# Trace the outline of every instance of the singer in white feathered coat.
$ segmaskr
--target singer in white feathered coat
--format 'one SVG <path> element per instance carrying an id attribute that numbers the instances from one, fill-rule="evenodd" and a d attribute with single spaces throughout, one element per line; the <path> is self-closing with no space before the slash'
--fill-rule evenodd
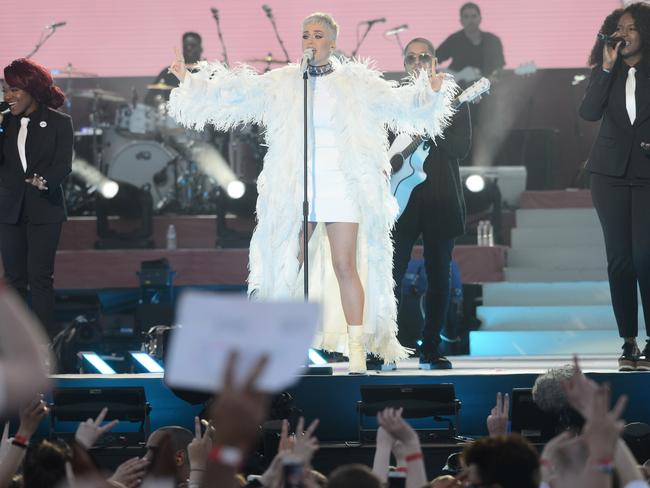
<path id="1" fill-rule="evenodd" d="M 427 73 L 422 72 L 411 84 L 402 86 L 389 82 L 364 62 L 332 60 L 334 71 L 332 77 L 335 123 L 338 130 L 340 165 L 347 181 L 346 191 L 360 208 L 357 248 L 357 265 L 365 293 L 364 318 L 364 337 L 367 350 L 390 362 L 407 357 L 408 351 L 397 341 L 396 306 L 393 292 L 391 231 L 396 217 L 397 205 L 390 192 L 386 129 L 413 134 L 426 134 L 430 139 L 440 136 L 452 113 L 451 104 L 457 86 L 447 78 L 439 92 L 432 91 Z M 298 65 L 291 65 L 259 75 L 244 65 L 231 70 L 218 63 L 202 62 L 197 73 L 187 75 L 179 87 L 172 91 L 169 106 L 170 114 L 185 126 L 200 129 L 209 123 L 219 130 L 228 130 L 240 124 L 255 123 L 263 125 L 268 149 L 258 181 L 257 224 L 250 244 L 248 294 L 259 300 L 298 298 L 302 296 L 299 237 L 302 225 L 303 179 L 303 82 Z M 314 347 L 347 353 L 347 330 L 324 224 L 318 224 L 310 241 L 310 297 L 321 302 L 323 313 L 322 325 Z"/>

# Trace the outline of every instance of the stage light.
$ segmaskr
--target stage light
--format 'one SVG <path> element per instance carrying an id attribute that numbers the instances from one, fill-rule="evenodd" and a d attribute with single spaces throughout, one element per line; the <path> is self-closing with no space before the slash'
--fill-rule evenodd
<path id="1" fill-rule="evenodd" d="M 226 189 L 228 196 L 232 199 L 239 199 L 245 195 L 246 187 L 244 183 L 238 180 L 229 183 Z"/>
<path id="2" fill-rule="evenodd" d="M 98 188 L 103 197 L 107 199 L 111 199 L 115 197 L 119 191 L 119 184 L 112 180 L 108 180 L 101 184 Z"/>
<path id="3" fill-rule="evenodd" d="M 481 175 L 475 174 L 471 174 L 473 175 L 468 176 L 465 181 L 465 185 L 468 190 L 474 193 L 477 193 L 483 191 L 485 187 L 485 179 Z"/>
<path id="4" fill-rule="evenodd" d="M 97 190 L 104 199 L 111 199 L 115 197 L 119 190 L 119 184 L 113 180 L 108 178 L 96 168 L 83 159 L 77 158 L 72 161 L 72 173 L 77 176 L 87 184 L 91 192 Z"/>
<path id="5" fill-rule="evenodd" d="M 325 365 L 328 363 L 327 362 L 317 351 L 312 348 L 311 347 L 308 351 L 308 356 L 311 363 L 311 364 L 318 365 Z"/>
<path id="6" fill-rule="evenodd" d="M 140 351 L 128 351 L 133 360 L 147 372 L 150 373 L 164 373 L 164 368 L 148 354 L 144 352 Z"/>
<path id="7" fill-rule="evenodd" d="M 77 354 L 80 358 L 94 368 L 95 371 L 101 374 L 111 375 L 117 372 L 101 358 L 97 353 L 89 351 L 81 351 Z"/>
<path id="8" fill-rule="evenodd" d="M 117 192 L 110 198 L 105 197 L 101 192 L 97 192 L 95 204 L 97 220 L 97 229 L 98 239 L 95 244 L 96 248 L 103 249 L 152 248 L 154 243 L 152 238 L 153 230 L 153 203 L 151 193 L 147 185 L 141 188 L 120 180 L 113 185 L 107 185 L 106 191 L 113 192 L 117 186 Z"/>

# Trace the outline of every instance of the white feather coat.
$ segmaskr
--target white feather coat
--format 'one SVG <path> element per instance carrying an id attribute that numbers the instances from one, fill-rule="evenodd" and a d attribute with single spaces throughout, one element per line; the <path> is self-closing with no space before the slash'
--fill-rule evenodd
<path id="1" fill-rule="evenodd" d="M 393 292 L 392 263 L 393 248 L 390 233 L 396 217 L 397 205 L 390 192 L 388 177 L 390 170 L 386 129 L 413 134 L 426 134 L 432 139 L 440 135 L 452 114 L 451 103 L 457 86 L 447 79 L 439 93 L 433 91 L 424 72 L 405 87 L 386 81 L 381 74 L 364 63 L 334 61 L 336 70 L 330 75 L 334 103 L 335 125 L 339 130 L 341 167 L 348 183 L 346 190 L 357 203 L 360 210 L 357 263 L 365 294 L 364 333 L 367 350 L 389 361 L 405 358 L 409 352 L 397 342 L 396 305 Z M 250 244 L 248 289 L 251 296 L 259 300 L 298 298 L 302 296 L 302 276 L 298 261 L 299 239 L 302 223 L 303 179 L 303 81 L 295 64 L 259 75 L 243 65 L 231 71 L 220 64 L 202 63 L 200 71 L 187 77 L 170 95 L 169 110 L 173 117 L 186 126 L 197 129 L 211 123 L 219 130 L 227 130 L 243 123 L 256 123 L 264 125 L 268 149 L 258 181 L 257 224 Z M 322 302 L 322 324 L 314 347 L 347 353 L 347 325 L 343 314 L 338 286 L 332 267 L 329 245 L 324 225 L 318 224 L 310 241 L 310 298 Z"/>

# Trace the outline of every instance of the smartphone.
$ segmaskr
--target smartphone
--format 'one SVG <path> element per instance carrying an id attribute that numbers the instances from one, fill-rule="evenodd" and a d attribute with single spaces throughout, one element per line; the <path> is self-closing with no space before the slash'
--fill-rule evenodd
<path id="1" fill-rule="evenodd" d="M 298 488 L 303 487 L 304 475 L 304 467 L 302 463 L 296 460 L 290 459 L 286 459 L 283 464 L 283 470 L 284 488 Z"/>
<path id="2" fill-rule="evenodd" d="M 405 488 L 406 484 L 406 478 L 407 474 L 403 472 L 397 471 L 390 471 L 388 474 L 388 488 Z"/>

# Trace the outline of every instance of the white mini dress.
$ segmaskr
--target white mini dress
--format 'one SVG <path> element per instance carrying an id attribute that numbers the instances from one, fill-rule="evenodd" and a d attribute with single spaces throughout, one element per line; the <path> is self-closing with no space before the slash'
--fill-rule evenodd
<path id="1" fill-rule="evenodd" d="M 340 157 L 336 141 L 338 129 L 334 127 L 333 116 L 335 104 L 332 93 L 330 80 L 335 74 L 310 77 L 312 99 L 311 108 L 311 129 L 308 134 L 309 139 L 308 180 L 309 221 L 329 223 L 338 222 L 359 222 L 360 214 L 357 203 L 350 196 L 348 190 L 349 184 L 346 180 L 340 166 Z"/>

